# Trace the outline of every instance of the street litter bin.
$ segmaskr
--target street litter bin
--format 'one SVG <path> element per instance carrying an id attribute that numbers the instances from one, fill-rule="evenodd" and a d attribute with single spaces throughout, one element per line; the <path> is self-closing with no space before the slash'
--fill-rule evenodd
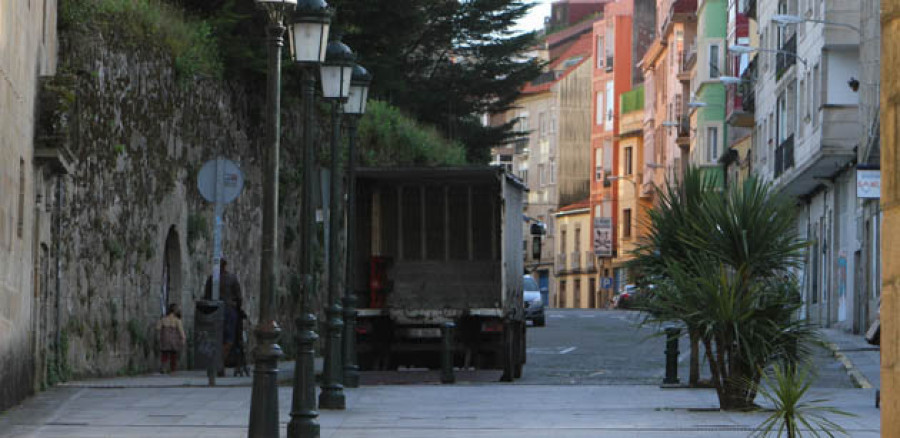
<path id="1" fill-rule="evenodd" d="M 197 300 L 194 317 L 194 369 L 211 369 L 214 373 L 223 367 L 222 349 L 224 320 L 224 302 L 216 300 Z"/>

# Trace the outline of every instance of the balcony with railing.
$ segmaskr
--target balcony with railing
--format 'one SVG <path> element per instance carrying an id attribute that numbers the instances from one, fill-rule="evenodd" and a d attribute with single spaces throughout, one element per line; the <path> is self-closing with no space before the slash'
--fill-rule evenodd
<path id="1" fill-rule="evenodd" d="M 688 144 L 690 141 L 690 116 L 685 114 L 680 117 L 678 121 L 678 128 L 676 140 L 676 144 Z"/>
<path id="2" fill-rule="evenodd" d="M 754 127 L 754 91 L 750 77 L 746 70 L 741 76 L 742 82 L 734 85 L 730 85 L 726 86 L 726 120 L 730 125 L 738 127 Z M 749 65 L 747 70 L 750 70 Z"/>
<path id="3" fill-rule="evenodd" d="M 568 272 L 567 262 L 567 258 L 565 253 L 558 253 L 556 259 L 555 270 L 557 274 L 563 274 Z"/>
<path id="4" fill-rule="evenodd" d="M 745 112 L 752 114 L 755 110 L 755 81 L 757 74 L 757 57 L 754 57 L 748 65 L 741 76 L 742 81 L 739 87 L 742 100 L 742 107 Z"/>
<path id="5" fill-rule="evenodd" d="M 673 0 L 667 12 L 660 29 L 662 29 L 661 34 L 665 33 L 673 23 L 687 21 L 692 18 L 695 17 L 697 8 L 697 0 Z"/>
<path id="6" fill-rule="evenodd" d="M 796 34 L 792 34 L 787 40 L 779 49 L 780 52 L 776 54 L 776 81 L 780 79 L 786 73 L 788 69 L 796 64 L 797 58 L 797 47 Z"/>
<path id="7" fill-rule="evenodd" d="M 581 268 L 581 255 L 579 251 L 575 251 L 570 254 L 569 267 L 572 272 L 580 272 Z"/>
<path id="8" fill-rule="evenodd" d="M 747 17 L 751 19 L 756 20 L 757 10 L 757 0 L 742 0 L 741 3 L 742 5 L 741 10 Z"/>
<path id="9" fill-rule="evenodd" d="M 678 74 L 678 79 L 681 81 L 690 81 L 690 73 L 694 66 L 697 60 L 697 49 L 696 42 L 692 42 L 688 45 L 685 45 L 689 48 L 683 52 L 681 60 L 681 67 Z"/>
<path id="10" fill-rule="evenodd" d="M 794 136 L 792 133 L 775 148 L 775 164 L 774 173 L 776 178 L 778 177 L 786 171 L 794 166 Z"/>
<path id="11" fill-rule="evenodd" d="M 584 270 L 587 272 L 596 272 L 596 268 L 595 255 L 592 251 L 584 251 Z"/>

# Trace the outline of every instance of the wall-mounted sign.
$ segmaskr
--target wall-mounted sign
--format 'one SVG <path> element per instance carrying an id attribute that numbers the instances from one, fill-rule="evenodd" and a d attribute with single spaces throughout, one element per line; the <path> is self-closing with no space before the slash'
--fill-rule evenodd
<path id="1" fill-rule="evenodd" d="M 608 217 L 594 217 L 593 238 L 593 245 L 595 254 L 599 257 L 612 257 L 613 233 L 612 218 Z"/>
<path id="2" fill-rule="evenodd" d="M 880 198 L 880 189 L 881 185 L 880 170 L 858 169 L 857 172 L 857 197 L 860 198 L 876 199 Z"/>

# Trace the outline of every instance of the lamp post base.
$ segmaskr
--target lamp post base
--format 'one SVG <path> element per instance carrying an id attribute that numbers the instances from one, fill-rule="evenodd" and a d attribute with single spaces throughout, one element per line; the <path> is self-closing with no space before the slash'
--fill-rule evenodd
<path id="1" fill-rule="evenodd" d="M 275 342 L 278 338 L 281 330 L 273 320 L 269 325 L 257 329 L 255 333 L 259 343 L 254 352 L 255 362 L 251 400 L 251 407 L 249 427 L 249 437 L 275 437 L 279 435 L 278 407 L 277 362 L 283 355 L 280 347 Z"/>
<path id="2" fill-rule="evenodd" d="M 346 405 L 341 376 L 343 368 L 341 364 L 341 343 L 343 324 L 341 317 L 342 312 L 340 306 L 335 303 L 327 311 L 329 319 L 328 324 L 328 332 L 322 389 L 319 398 L 319 409 L 344 410 Z"/>
<path id="3" fill-rule="evenodd" d="M 345 396 L 342 389 L 343 389 L 342 385 L 339 385 L 331 387 L 325 387 L 320 394 L 319 401 L 319 409 L 342 410 L 346 409 L 346 403 Z"/>
<path id="4" fill-rule="evenodd" d="M 348 289 L 347 295 L 343 298 L 344 334 L 342 339 L 343 345 L 343 385 L 347 388 L 359 388 L 359 368 L 357 364 L 356 347 L 356 316 L 357 312 L 355 306 L 356 299 Z"/>
<path id="5" fill-rule="evenodd" d="M 320 426 L 318 422 L 319 413 L 316 409 L 316 390 L 314 364 L 314 343 L 318 338 L 315 332 L 316 319 L 314 315 L 304 312 L 296 319 L 298 348 L 294 378 L 292 410 L 290 414 L 291 418 L 287 430 L 287 436 L 291 438 L 320 438 Z"/>

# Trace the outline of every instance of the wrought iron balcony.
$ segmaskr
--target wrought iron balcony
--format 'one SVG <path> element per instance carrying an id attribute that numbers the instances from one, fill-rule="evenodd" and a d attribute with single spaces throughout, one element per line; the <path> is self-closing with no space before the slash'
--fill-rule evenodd
<path id="1" fill-rule="evenodd" d="M 570 256 L 571 257 L 570 262 L 570 269 L 575 272 L 580 271 L 581 267 L 581 254 L 577 251 L 573 251 Z"/>
<path id="2" fill-rule="evenodd" d="M 775 166 L 774 173 L 776 178 L 786 171 L 794 166 L 794 135 L 791 134 L 775 148 Z"/>
<path id="3" fill-rule="evenodd" d="M 588 272 L 596 272 L 595 254 L 591 251 L 585 251 L 584 254 L 585 267 L 583 268 Z"/>
<path id="4" fill-rule="evenodd" d="M 755 112 L 755 92 L 754 88 L 757 71 L 757 57 L 754 57 L 748 65 L 741 76 L 742 81 L 739 86 L 739 92 L 741 96 L 742 109 L 746 112 L 751 113 Z"/>
<path id="5" fill-rule="evenodd" d="M 779 80 L 787 70 L 797 62 L 797 55 L 796 34 L 793 34 L 779 49 L 780 52 L 776 54 L 776 80 Z"/>
<path id="6" fill-rule="evenodd" d="M 557 254 L 555 269 L 557 274 L 565 273 L 568 269 L 567 264 L 567 258 L 565 253 Z"/>

